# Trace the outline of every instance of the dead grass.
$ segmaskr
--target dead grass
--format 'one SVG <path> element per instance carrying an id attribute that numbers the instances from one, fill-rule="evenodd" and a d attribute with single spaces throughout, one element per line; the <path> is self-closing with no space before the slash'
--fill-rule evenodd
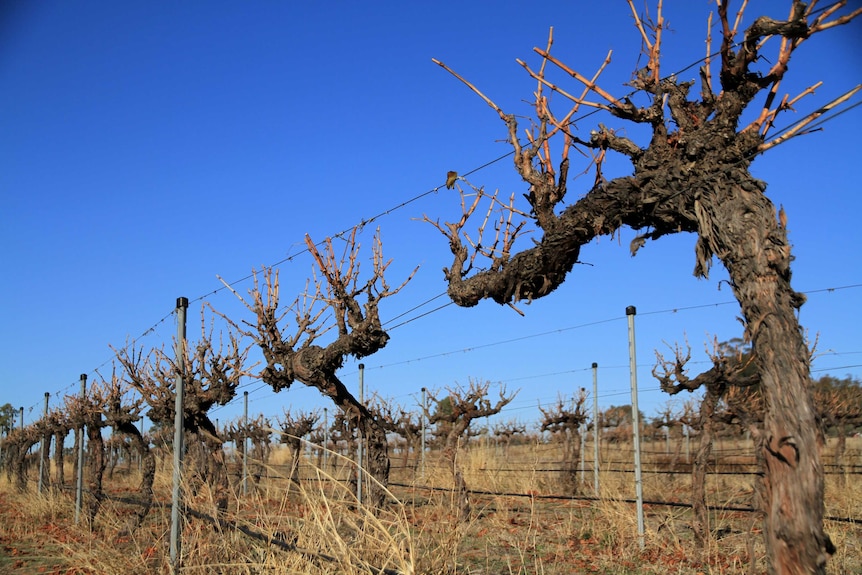
<path id="1" fill-rule="evenodd" d="M 188 506 L 198 513 L 187 517 L 183 532 L 183 573 L 220 573 L 365 574 L 386 569 L 391 573 L 556 575 L 565 573 L 685 575 L 708 574 L 737 575 L 761 572 L 766 568 L 754 514 L 720 509 L 711 514 L 712 537 L 704 550 L 693 548 L 688 507 L 647 504 L 643 550 L 638 544 L 632 473 L 622 473 L 626 446 L 609 447 L 600 476 L 601 498 L 593 499 L 593 478 L 589 463 L 579 499 L 551 498 L 562 493 L 556 446 L 538 445 L 511 446 L 507 451 L 492 445 L 468 449 L 458 459 L 472 493 L 473 514 L 462 522 L 452 496 L 451 469 L 430 453 L 423 478 L 412 460 L 408 468 L 393 468 L 391 500 L 384 509 L 372 510 L 357 503 L 350 480 L 354 473 L 349 461 L 332 454 L 325 471 L 304 460 L 301 486 L 286 480 L 289 459 L 278 449 L 259 482 L 250 480 L 248 493 L 243 494 L 240 478 L 233 472 L 229 512 L 219 523 L 213 495 L 205 486 L 188 495 Z M 160 466 L 155 486 L 158 501 L 144 525 L 129 536 L 119 536 L 132 511 L 131 506 L 108 499 L 93 524 L 74 525 L 74 497 L 70 492 L 19 493 L 3 478 L 0 483 L 0 573 L 115 574 L 168 573 L 170 466 Z M 844 521 L 827 521 L 826 528 L 837 548 L 829 571 L 838 574 L 862 572 L 862 526 Z M 862 484 L 857 475 L 827 475 L 826 515 L 837 518 L 862 518 Z M 708 484 L 709 502 L 716 507 L 745 507 L 751 504 L 751 475 L 713 475 Z M 643 483 L 645 500 L 688 503 L 690 475 L 646 472 Z M 106 487 L 112 495 L 128 496 L 138 481 L 137 473 L 117 474 Z M 662 446 L 644 446 L 644 468 L 668 463 Z M 862 464 L 862 440 L 848 440 L 846 464 Z M 736 462 L 745 458 L 750 445 L 723 446 Z"/>

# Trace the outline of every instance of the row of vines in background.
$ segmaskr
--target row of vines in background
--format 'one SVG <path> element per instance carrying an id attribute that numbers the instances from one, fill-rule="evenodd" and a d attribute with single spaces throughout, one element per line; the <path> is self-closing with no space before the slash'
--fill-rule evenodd
<path id="1" fill-rule="evenodd" d="M 600 412 L 597 422 L 591 418 L 586 390 L 571 398 L 560 397 L 552 406 L 541 407 L 542 419 L 529 425 L 510 419 L 487 425 L 484 420 L 499 413 L 516 396 L 502 388 L 493 396 L 490 383 L 472 379 L 468 386 L 454 386 L 429 393 L 431 405 L 412 410 L 375 396 L 367 402 L 367 408 L 387 435 L 387 449 L 397 467 L 425 466 L 425 448 L 444 457 L 452 473 L 464 518 L 469 516 L 468 486 L 458 463 L 458 453 L 472 445 L 492 445 L 505 451 L 514 445 L 544 445 L 555 468 L 546 471 L 558 474 L 568 495 L 585 494 L 586 470 L 625 468 L 632 460 L 595 459 L 587 441 L 594 447 L 598 428 L 599 450 L 607 459 L 611 446 L 618 459 L 622 446 L 632 445 L 632 406 L 612 406 Z M 2 462 L 6 473 L 22 491 L 28 484 L 28 476 L 38 467 L 38 487 L 66 485 L 67 436 L 73 434 L 72 478 L 77 477 L 82 428 L 87 439 L 86 482 L 90 496 L 87 511 L 90 520 L 98 512 L 105 469 L 110 476 L 119 460 L 135 461 L 142 473 L 139 494 L 142 505 L 136 515 L 136 524 L 143 520 L 150 506 L 156 461 L 168 458 L 175 433 L 172 423 L 172 398 L 163 372 L 155 379 L 147 399 L 129 392 L 144 389 L 139 357 L 125 360 L 137 383 L 131 383 L 114 374 L 110 381 L 94 382 L 81 396 L 68 396 L 63 407 L 52 409 L 32 425 L 16 427 L 9 425 L 15 412 L 5 405 Z M 222 511 L 228 508 L 228 463 L 252 461 L 243 468 L 243 479 L 261 476 L 277 443 L 288 448 L 292 464 L 288 477 L 298 484 L 301 455 L 309 445 L 324 447 L 315 452 L 320 467 L 332 452 L 356 461 L 360 435 L 356 421 L 339 410 L 331 419 L 327 411 L 287 411 L 275 421 L 259 416 L 216 424 L 205 414 L 219 386 L 204 386 L 198 378 L 188 387 L 190 412 L 186 419 L 185 440 L 194 477 L 211 485 L 220 496 L 216 505 Z M 642 424 L 641 437 L 651 446 L 641 450 L 655 465 L 648 472 L 692 472 L 703 482 L 708 472 L 758 473 L 754 448 L 742 448 L 740 442 L 750 440 L 753 427 L 763 415 L 762 401 L 755 387 L 727 394 L 717 405 L 689 402 L 675 410 L 669 405 Z M 825 435 L 834 439 L 826 470 L 843 476 L 860 470 L 846 462 L 846 439 L 862 427 L 862 387 L 857 380 L 822 377 L 815 386 L 816 403 Z M 151 429 L 144 433 L 141 423 L 144 403 L 150 406 Z M 726 446 L 721 454 L 712 447 L 716 440 Z M 210 370 L 226 372 L 211 361 Z"/>

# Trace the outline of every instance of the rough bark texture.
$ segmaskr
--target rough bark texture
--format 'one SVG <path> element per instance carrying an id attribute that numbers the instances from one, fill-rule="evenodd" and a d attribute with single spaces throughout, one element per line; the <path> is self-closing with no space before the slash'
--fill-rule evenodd
<path id="1" fill-rule="evenodd" d="M 95 414 L 86 425 L 87 442 L 87 492 L 86 496 L 88 516 L 91 526 L 101 507 L 102 502 L 105 498 L 103 488 L 103 477 L 106 466 L 104 443 L 102 436 L 102 424 L 100 414 Z"/>
<path id="2" fill-rule="evenodd" d="M 55 441 L 54 442 L 54 485 L 56 489 L 61 490 L 64 486 L 65 482 L 64 469 L 64 442 L 69 430 L 65 428 L 61 429 L 55 428 L 54 437 Z"/>
<path id="3" fill-rule="evenodd" d="M 744 170 L 731 168 L 729 182 L 717 189 L 698 209 L 701 230 L 699 244 L 708 253 L 716 254 L 728 270 L 735 295 L 740 305 L 758 369 L 758 376 L 766 406 L 763 427 L 763 458 L 766 468 L 761 487 L 764 505 L 766 545 L 776 573 L 823 572 L 833 545 L 823 530 L 823 471 L 820 455 L 823 438 L 816 420 L 809 382 L 809 354 L 795 312 L 804 300 L 790 286 L 790 250 L 785 231 L 776 220 L 774 206 L 758 190 L 757 182 Z"/>
<path id="4" fill-rule="evenodd" d="M 762 432 L 764 531 L 771 572 L 782 574 L 823 573 L 833 547 L 823 529 L 824 485 L 820 451 L 822 440 L 810 393 L 809 354 L 795 313 L 805 299 L 790 286 L 790 251 L 783 212 L 776 218 L 776 208 L 764 193 L 766 186 L 748 173 L 752 159 L 775 143 L 764 139 L 777 114 L 786 108 L 773 101 L 793 50 L 813 33 L 853 19 L 859 10 L 838 19 L 832 11 L 817 16 L 795 0 L 787 22 L 761 16 L 746 29 L 740 44 L 725 1 L 717 7 L 722 33 L 718 78 L 722 89 L 713 91 L 710 68 L 701 69 L 701 93 L 698 99 L 688 97 L 693 83 L 659 75 L 660 11 L 650 42 L 643 19 L 639 23 L 650 61 L 630 84 L 650 96 L 651 104 L 639 108 L 627 98 L 615 99 L 552 57 L 548 50 L 535 49 L 545 59 L 539 72 L 529 72 L 540 84 L 535 103 L 537 114 L 529 144 L 521 144 L 516 116 L 505 112 L 473 88 L 506 122 L 516 170 L 528 185 L 528 209 L 508 207 L 509 214 L 528 214 L 541 233 L 530 248 L 512 254 L 513 238 L 522 230 L 503 214 L 494 251 L 473 243 L 462 229 L 475 208 L 465 209 L 462 221 L 437 226 L 447 237 L 454 257 L 451 267 L 444 270 L 450 298 L 460 306 L 472 306 L 487 298 L 506 305 L 547 296 L 563 283 L 578 260 L 581 247 L 599 236 L 616 234 L 623 226 L 642 231 L 631 245 L 633 255 L 646 241 L 681 232 L 697 233 L 694 274 L 706 278 L 714 257 L 725 266 L 741 311 L 766 406 Z M 555 65 L 609 101 L 598 106 L 615 118 L 647 125 L 652 134 L 645 148 L 601 124 L 584 141 L 568 132 L 574 126 L 553 115 L 542 89 L 560 90 L 543 79 L 547 62 Z M 556 210 L 567 192 L 568 150 L 572 142 L 596 150 L 598 170 L 595 185 L 582 197 L 561 211 Z M 610 150 L 631 160 L 632 174 L 607 181 L 601 176 L 601 158 Z M 764 37 L 783 37 L 777 55 L 766 72 L 755 70 Z M 741 114 L 763 90 L 767 99 L 760 118 L 743 130 L 739 125 Z M 557 171 L 550 160 L 549 143 L 553 134 L 565 135 L 563 158 Z M 479 272 L 472 264 L 477 255 L 489 257 L 492 264 Z"/>

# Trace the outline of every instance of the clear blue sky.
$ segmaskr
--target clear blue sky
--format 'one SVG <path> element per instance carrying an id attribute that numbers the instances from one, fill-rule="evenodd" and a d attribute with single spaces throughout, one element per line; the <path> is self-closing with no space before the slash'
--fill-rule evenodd
<path id="1" fill-rule="evenodd" d="M 380 226 L 386 256 L 393 258 L 388 281 L 396 285 L 418 264 L 421 270 L 407 288 L 381 305 L 392 338 L 385 350 L 365 359 L 365 389 L 410 407 L 424 386 L 434 390 L 473 378 L 502 382 L 520 393 L 503 416 L 528 423 L 537 419 L 536 405 L 592 384 L 591 362 L 599 363 L 600 405 L 629 404 L 626 306 L 635 304 L 641 409 L 649 414 L 668 401 L 650 375 L 654 349 L 689 339 L 693 370 L 706 369 L 704 343 L 739 336 L 738 309 L 718 267 L 708 282 L 692 277 L 694 236 L 666 237 L 629 257 L 631 230 L 588 247 L 564 288 L 524 308 L 526 318 L 491 302 L 467 310 L 445 305 L 445 297 L 400 316 L 445 291 L 441 268 L 451 263 L 446 240 L 420 217 L 450 218 L 458 209 L 458 196 L 442 187 L 447 170 L 468 173 L 509 152 L 502 123 L 482 101 L 430 60 L 441 59 L 508 111 L 526 114 L 534 84 L 514 59 L 539 63 L 531 48 L 545 45 L 550 25 L 555 27 L 554 54 L 589 77 L 612 48 L 615 52 L 602 86 L 620 96 L 639 61 L 640 40 L 625 2 L 552 2 L 529 8 L 522 2 L 75 2 L 6 0 L 0 8 L 0 225 L 3 280 L 0 284 L 0 402 L 25 407 L 27 422 L 39 416 L 46 390 L 53 406 L 78 388 L 78 374 L 110 376 L 112 349 L 132 339 L 149 348 L 168 345 L 176 330 L 171 313 L 178 295 L 190 298 L 189 337 L 198 335 L 202 300 L 237 319 L 248 317 L 215 277 L 238 280 L 258 268 L 300 253 L 305 232 L 319 240 L 380 214 L 362 237 L 368 247 L 374 227 Z M 793 286 L 810 294 L 800 317 L 811 338 L 820 337 L 814 375 L 861 376 L 860 300 L 862 290 L 859 161 L 862 106 L 826 123 L 820 132 L 789 141 L 756 160 L 752 172 L 769 183 L 768 196 L 786 208 L 795 256 Z M 824 85 L 796 106 L 801 114 L 862 82 L 862 21 L 815 36 L 796 52 L 782 91 L 794 94 L 821 79 Z M 707 16 L 714 3 L 703 0 L 666 1 L 665 72 L 679 71 L 703 56 Z M 277 396 L 259 382 L 247 381 L 252 415 L 328 406 L 316 391 L 298 384 Z M 506 193 L 526 191 L 506 158 L 470 175 L 471 182 Z M 301 291 L 312 266 L 300 255 L 280 265 L 284 301 Z M 763 1 L 751 7 L 777 18 L 786 17 L 789 1 Z M 241 392 L 236 402 L 211 414 L 223 422 L 242 414 Z M 349 362 L 340 374 L 356 392 L 357 362 Z M 570 184 L 571 201 L 588 189 L 589 177 Z M 587 132 L 600 118 L 586 117 L 577 126 Z M 784 114 L 777 123 L 781 128 L 802 115 Z M 695 80 L 696 67 L 680 74 Z"/>

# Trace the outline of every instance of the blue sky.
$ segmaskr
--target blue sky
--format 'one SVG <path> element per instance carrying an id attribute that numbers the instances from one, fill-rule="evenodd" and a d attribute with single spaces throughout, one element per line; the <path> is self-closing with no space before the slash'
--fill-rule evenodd
<path id="1" fill-rule="evenodd" d="M 648 414 L 668 401 L 650 375 L 656 349 L 687 339 L 692 348 L 692 370 L 706 369 L 704 343 L 739 336 L 738 309 L 718 267 L 707 282 L 692 277 L 694 236 L 665 237 L 629 257 L 630 230 L 587 247 L 565 285 L 551 296 L 524 307 L 525 317 L 490 302 L 469 310 L 446 304 L 445 291 L 441 268 L 451 263 L 446 240 L 420 217 L 451 218 L 458 211 L 458 195 L 442 187 L 447 170 L 470 173 L 469 181 L 506 194 L 525 192 L 506 155 L 505 129 L 493 110 L 430 59 L 438 58 L 464 76 L 507 111 L 525 114 L 535 85 L 514 59 L 539 64 L 531 48 L 546 45 L 549 26 L 554 26 L 556 56 L 590 77 L 611 49 L 613 60 L 600 83 L 620 96 L 633 70 L 643 65 L 638 35 L 625 2 L 547 2 L 529 9 L 521 2 L 147 2 L 9 2 L 0 8 L 0 238 L 3 248 L 0 289 L 0 402 L 25 407 L 25 421 L 38 418 L 46 390 L 54 407 L 78 388 L 78 373 L 110 375 L 112 349 L 133 340 L 147 348 L 169 346 L 176 329 L 171 313 L 178 295 L 190 298 L 189 337 L 198 335 L 202 301 L 238 320 L 248 317 L 215 275 L 235 282 L 261 266 L 280 262 L 283 301 L 303 290 L 312 263 L 301 252 L 304 233 L 319 240 L 376 217 L 361 237 L 366 248 L 379 226 L 386 257 L 394 259 L 387 279 L 396 285 L 418 264 L 416 279 L 380 307 L 392 339 L 384 350 L 364 360 L 366 389 L 407 407 L 415 406 L 421 386 L 438 389 L 474 378 L 503 383 L 520 394 L 501 417 L 529 423 L 537 418 L 537 406 L 592 384 L 591 363 L 599 363 L 599 403 L 604 407 L 630 403 L 626 307 L 634 304 L 641 408 Z M 755 161 L 752 173 L 769 183 L 768 196 L 786 209 L 795 256 L 793 286 L 810 294 L 799 316 L 810 337 L 819 339 L 814 375 L 861 376 L 860 298 L 862 293 L 859 161 L 862 110 L 854 107 L 813 134 L 780 145 Z M 811 38 L 794 56 L 782 91 L 794 95 L 820 79 L 824 85 L 777 121 L 779 129 L 862 81 L 862 20 Z M 709 1 L 665 2 L 664 72 L 680 71 L 704 56 Z M 277 395 L 249 379 L 249 413 L 277 417 L 286 409 L 313 409 L 328 406 L 315 390 L 299 385 Z M 752 7 L 776 18 L 785 17 L 789 1 L 764 1 Z M 211 414 L 224 422 L 242 414 L 241 392 L 236 402 Z M 615 119 L 584 117 L 577 126 L 587 132 L 599 121 L 625 128 Z M 589 176 L 570 183 L 571 201 L 589 189 Z M 348 362 L 341 374 L 356 392 L 357 362 Z M 234 287 L 244 294 L 251 282 L 241 281 Z"/>

